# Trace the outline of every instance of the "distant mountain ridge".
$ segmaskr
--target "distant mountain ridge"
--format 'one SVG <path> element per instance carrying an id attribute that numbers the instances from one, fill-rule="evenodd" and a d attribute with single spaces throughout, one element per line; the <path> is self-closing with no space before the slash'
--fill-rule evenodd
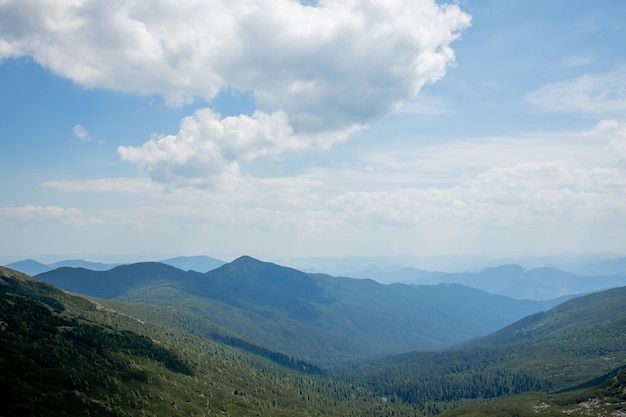
<path id="1" fill-rule="evenodd" d="M 6 267 L 13 269 L 32 276 L 59 268 L 63 267 L 82 268 L 97 271 L 105 271 L 127 263 L 104 263 L 87 261 L 80 259 L 69 259 L 47 264 L 42 263 L 32 259 L 28 259 L 7 264 Z M 206 256 L 182 256 L 158 261 L 161 263 L 169 265 L 185 271 L 192 270 L 199 272 L 207 272 L 226 263 L 218 259 Z"/>
<path id="2" fill-rule="evenodd" d="M 32 259 L 25 259 L 27 260 L 18 261 L 5 265 L 6 267 L 23 273 L 27 275 L 33 276 L 41 273 L 49 271 L 55 269 L 48 265 L 44 264 Z"/>
<path id="3" fill-rule="evenodd" d="M 379 269 L 371 268 L 354 274 L 355 277 L 376 279 L 385 282 L 398 282 L 417 285 L 431 285 L 443 283 L 455 283 L 482 290 L 494 294 L 502 295 L 518 299 L 547 300 L 569 295 L 578 295 L 626 285 L 626 275 L 588 276 L 575 274 L 550 267 L 541 267 L 528 269 L 516 264 L 509 264 L 496 267 L 486 268 L 478 272 L 453 273 L 424 271 L 412 268 L 395 268 Z M 612 265 L 619 263 L 615 261 Z"/>
<path id="4" fill-rule="evenodd" d="M 369 278 L 384 284 L 399 283 L 419 285 L 434 285 L 444 283 L 455 283 L 483 290 L 490 293 L 518 299 L 547 300 L 565 296 L 574 296 L 626 285 L 626 257 L 615 257 L 607 259 L 581 259 L 579 265 L 572 268 L 561 268 L 549 266 L 539 266 L 525 267 L 514 263 L 485 268 L 475 272 L 446 272 L 434 270 L 427 270 L 397 265 L 370 266 L 364 269 L 332 275 L 359 278 Z M 79 259 L 65 260 L 45 265 L 35 260 L 29 259 L 12 263 L 5 266 L 33 276 L 62 267 L 78 267 L 98 271 L 110 270 L 121 263 L 102 263 L 86 261 Z M 218 268 L 227 262 L 207 256 L 181 256 L 157 261 L 185 271 L 193 271 L 204 273 Z M 529 261 L 531 265 L 541 265 L 542 259 Z M 307 268 L 303 269 L 295 267 L 299 270 L 314 273 L 316 269 Z M 556 260 L 545 259 L 548 264 Z M 364 264 L 366 258 L 358 260 Z"/>
<path id="5" fill-rule="evenodd" d="M 341 278 L 320 274 L 311 274 L 244 256 L 204 274 L 193 271 L 185 271 L 159 263 L 142 263 L 120 266 L 107 271 L 90 271 L 78 268 L 63 268 L 39 274 L 37 278 L 68 291 L 104 298 L 168 306 L 188 311 L 200 318 L 209 320 L 258 345 L 305 360 L 325 363 L 375 357 L 417 349 L 439 348 L 491 332 L 522 317 L 555 305 L 557 301 L 545 302 L 515 300 L 459 285 L 415 286 L 400 284 L 384 285 L 371 280 Z"/>

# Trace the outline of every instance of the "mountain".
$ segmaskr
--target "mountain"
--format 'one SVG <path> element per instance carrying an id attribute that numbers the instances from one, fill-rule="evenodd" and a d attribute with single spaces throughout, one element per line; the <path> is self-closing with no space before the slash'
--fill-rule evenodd
<path id="1" fill-rule="evenodd" d="M 430 405 L 437 412 L 474 400 L 493 398 L 528 392 L 551 392 L 582 388 L 598 384 L 598 378 L 607 375 L 626 365 L 626 286 L 572 299 L 549 310 L 528 316 L 488 336 L 469 342 L 450 350 L 435 352 L 415 352 L 386 359 L 372 364 L 364 372 L 367 386 L 380 394 L 423 407 Z"/>
<path id="2" fill-rule="evenodd" d="M 0 400 L 2 404 L 1 416 L 188 416 L 192 415 L 275 416 L 316 415 L 320 416 L 381 415 L 412 416 L 416 411 L 407 405 L 383 402 L 370 393 L 341 380 L 317 375 L 308 375 L 240 349 L 198 338 L 176 328 L 160 326 L 119 313 L 99 303 L 66 293 L 16 271 L 0 267 Z"/>
<path id="3" fill-rule="evenodd" d="M 103 271 L 95 271 L 83 268 L 62 267 L 35 276 L 37 278 L 54 286 L 72 292 L 106 299 L 117 298 L 130 291 L 147 286 L 152 288 L 163 284 L 184 282 L 194 277 L 198 278 L 201 274 L 192 271 L 186 272 L 171 266 L 156 262 L 143 262 L 134 264 L 117 266 L 112 269 Z"/>
<path id="4" fill-rule="evenodd" d="M 592 276 L 579 275 L 549 267 L 541 267 L 528 269 L 516 264 L 508 264 L 495 267 L 486 268 L 477 272 L 450 273 L 440 272 L 431 272 L 410 268 L 391 268 L 382 269 L 372 268 L 360 272 L 354 275 L 363 278 L 367 277 L 385 282 L 399 282 L 420 285 L 432 285 L 442 283 L 454 283 L 480 289 L 490 293 L 520 299 L 545 300 L 566 296 L 578 295 L 626 285 L 626 274 L 618 275 Z"/>
<path id="5" fill-rule="evenodd" d="M 398 283 L 419 284 L 420 282 L 424 283 L 428 281 L 430 285 L 435 284 L 443 283 L 443 281 L 439 281 L 436 277 L 447 274 L 443 272 L 427 271 L 410 267 L 390 266 L 383 267 L 377 266 L 370 266 L 369 268 L 347 275 L 355 278 L 372 279 L 385 284 Z"/>
<path id="6" fill-rule="evenodd" d="M 160 261 L 160 262 L 177 268 L 185 271 L 189 271 L 191 270 L 204 273 L 217 268 L 227 263 L 218 259 L 206 256 L 183 256 L 179 257 L 171 258 Z"/>
<path id="7" fill-rule="evenodd" d="M 626 275 L 626 257 L 621 257 L 612 259 L 604 260 L 589 264 L 578 268 L 578 273 L 583 275 L 596 276 L 600 275 L 611 276 L 622 276 Z"/>
<path id="8" fill-rule="evenodd" d="M 55 269 L 49 266 L 39 262 L 31 259 L 14 262 L 6 265 L 6 267 L 11 269 L 16 270 L 28 275 L 35 275 Z"/>
<path id="9" fill-rule="evenodd" d="M 191 313 L 196 321 L 206 320 L 253 344 L 303 360 L 327 367 L 339 366 L 349 361 L 378 357 L 418 349 L 436 349 L 490 333 L 527 315 L 553 306 L 557 301 L 539 302 L 512 299 L 457 285 L 415 286 L 401 284 L 385 285 L 369 280 L 333 277 L 321 274 L 310 274 L 245 256 L 204 274 L 193 271 L 184 271 L 159 263 L 142 263 L 120 266 L 108 271 L 63 268 L 41 274 L 37 278 L 68 291 L 102 298 L 165 306 Z M 171 324 L 166 317 L 161 316 L 162 324 Z"/>
<path id="10" fill-rule="evenodd" d="M 517 301 L 452 284 L 418 287 L 305 273 L 243 256 L 211 273 L 186 272 L 158 263 L 143 263 L 118 267 L 108 271 L 92 271 L 85 281 L 84 268 L 62 268 L 42 275 L 65 275 L 65 284 L 78 285 L 93 291 L 111 291 L 101 286 L 108 279 L 122 290 L 115 299 L 90 299 L 69 293 L 21 273 L 0 266 L 0 415 L 99 415 L 108 416 L 181 415 L 282 416 L 312 415 L 327 416 L 424 416 L 447 412 L 449 416 L 496 415 L 624 415 L 626 372 L 626 286 L 580 297 L 525 317 L 490 334 L 447 349 L 419 351 L 363 362 L 352 361 L 349 370 L 321 369 L 294 356 L 268 348 L 267 343 L 255 343 L 252 339 L 280 341 L 285 346 L 290 342 L 293 351 L 326 348 L 334 355 L 342 343 L 358 349 L 356 341 L 365 344 L 413 336 L 408 326 L 416 317 L 434 339 L 430 326 L 441 325 L 440 332 L 454 332 L 484 317 L 480 308 L 497 300 L 514 308 Z M 401 321 L 399 328 L 384 329 L 376 320 L 390 326 L 389 318 Z M 366 338 L 366 330 L 380 332 L 381 338 Z M 260 337 L 251 331 L 258 327 L 267 335 Z M 458 321 L 458 327 L 448 327 L 447 320 Z M 142 299 L 149 304 L 119 300 Z M 464 304 L 458 313 L 453 305 Z"/>
<path id="11" fill-rule="evenodd" d="M 53 263 L 48 265 L 50 269 L 54 269 L 63 267 L 82 268 L 99 271 L 109 270 L 120 264 L 112 263 L 103 263 L 86 261 L 81 259 L 73 259 L 71 260 L 65 260 Z"/>
<path id="12" fill-rule="evenodd" d="M 120 264 L 108 264 L 85 261 L 80 259 L 66 260 L 61 261 L 49 264 L 44 264 L 28 258 L 27 260 L 19 261 L 8 264 L 5 266 L 8 268 L 19 271 L 28 275 L 32 276 L 59 268 L 64 267 L 82 268 L 101 271 L 103 270 L 107 270 L 119 265 Z"/>
<path id="13" fill-rule="evenodd" d="M 80 259 L 68 259 L 48 264 L 44 264 L 28 258 L 28 260 L 14 262 L 5 266 L 32 276 L 45 272 L 64 267 L 89 269 L 95 271 L 103 271 L 112 269 L 123 264 L 117 263 L 104 263 L 87 261 Z M 190 271 L 207 272 L 225 264 L 224 261 L 206 256 L 183 256 L 163 260 L 159 262 L 186 271 Z"/>

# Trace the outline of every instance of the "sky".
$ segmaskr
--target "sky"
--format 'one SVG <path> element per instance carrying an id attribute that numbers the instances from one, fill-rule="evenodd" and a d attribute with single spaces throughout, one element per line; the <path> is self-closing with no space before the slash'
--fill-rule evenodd
<path id="1" fill-rule="evenodd" d="M 100 259 L 123 254 L 208 255 L 228 260 L 244 254 L 264 259 L 317 257 L 466 254 L 543 255 L 562 253 L 626 253 L 626 2 L 619 0 L 469 0 L 451 1 L 415 0 L 154 0 L 0 0 L 0 257 L 6 261 L 49 256 Z"/>

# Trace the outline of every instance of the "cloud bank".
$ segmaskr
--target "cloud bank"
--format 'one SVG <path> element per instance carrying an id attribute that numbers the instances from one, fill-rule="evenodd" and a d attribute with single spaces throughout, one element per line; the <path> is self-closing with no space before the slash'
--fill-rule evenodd
<path id="1" fill-rule="evenodd" d="M 439 80 L 456 58 L 450 45 L 470 23 L 470 17 L 453 4 L 438 5 L 434 0 L 322 0 L 314 3 L 289 0 L 218 0 L 209 2 L 194 0 L 122 1 L 72 0 L 63 1 L 35 0 L 8 0 L 0 3 L 0 59 L 29 56 L 44 67 L 83 86 L 143 94 L 160 94 L 173 106 L 201 99 L 209 103 L 223 90 L 251 92 L 256 102 L 255 114 L 223 119 L 209 109 L 201 110 L 182 121 L 178 134 L 152 139 L 138 147 L 121 147 L 118 152 L 123 159 L 146 169 L 154 180 L 162 181 L 210 183 L 216 175 L 237 175 L 239 157 L 247 160 L 292 150 L 325 149 L 395 109 L 403 102 L 416 96 L 424 85 Z"/>

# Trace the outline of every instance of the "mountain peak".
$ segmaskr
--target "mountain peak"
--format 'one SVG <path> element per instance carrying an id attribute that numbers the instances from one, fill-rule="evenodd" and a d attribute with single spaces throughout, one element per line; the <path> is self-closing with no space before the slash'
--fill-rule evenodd
<path id="1" fill-rule="evenodd" d="M 274 274 L 278 271 L 283 271 L 289 270 L 299 274 L 306 275 L 302 272 L 291 268 L 278 265 L 277 264 L 260 260 L 247 255 L 244 255 L 220 267 L 229 270 L 238 270 L 247 273 L 253 273 L 260 275 Z"/>
<path id="2" fill-rule="evenodd" d="M 302 271 L 268 262 L 263 261 L 244 255 L 221 267 L 207 273 L 206 275 L 214 285 L 220 288 L 231 302 L 236 304 L 243 300 L 257 304 L 278 308 L 300 318 L 313 317 L 317 314 L 310 301 L 327 302 L 324 292 L 310 276 Z"/>
<path id="3" fill-rule="evenodd" d="M 28 259 L 20 261 L 14 262 L 4 266 L 13 270 L 19 271 L 30 276 L 33 276 L 38 274 L 44 272 L 51 270 L 52 268 L 44 264 L 32 259 Z"/>
<path id="4" fill-rule="evenodd" d="M 298 280 L 310 281 L 311 279 L 307 274 L 299 270 L 260 260 L 247 255 L 244 255 L 226 264 L 216 270 L 216 272 L 219 270 L 234 272 L 238 273 L 239 278 L 248 277 L 248 279 L 255 277 L 263 280 L 276 282 L 276 280 L 280 281 L 287 280 L 287 281 Z"/>
<path id="5" fill-rule="evenodd" d="M 231 262 L 231 264 L 252 263 L 267 264 L 267 262 L 262 261 L 252 257 L 248 255 L 244 255 L 237 258 Z"/>

